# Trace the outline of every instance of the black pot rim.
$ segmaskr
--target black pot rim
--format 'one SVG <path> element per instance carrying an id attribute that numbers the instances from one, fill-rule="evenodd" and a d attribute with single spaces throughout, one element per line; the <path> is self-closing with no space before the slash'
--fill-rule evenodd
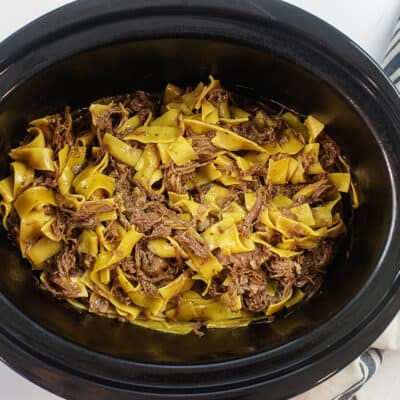
<path id="1" fill-rule="evenodd" d="M 392 219 L 386 245 L 377 264 L 377 271 L 383 264 L 394 281 L 385 287 L 380 300 L 361 321 L 349 323 L 353 310 L 366 300 L 376 274 L 372 276 L 352 301 L 325 323 L 303 337 L 272 350 L 223 362 L 194 365 L 150 364 L 118 359 L 83 348 L 51 333 L 25 316 L 1 294 L 0 300 L 3 322 L 0 328 L 0 354 L 16 370 L 29 379 L 55 392 L 75 399 L 82 384 L 104 396 L 117 394 L 123 399 L 136 394 L 138 398 L 145 393 L 153 397 L 172 398 L 184 397 L 201 398 L 209 396 L 227 398 L 260 388 L 269 388 L 278 394 L 281 383 L 291 381 L 293 385 L 281 392 L 286 396 L 300 392 L 331 373 L 343 367 L 362 352 L 376 339 L 400 308 L 400 278 L 395 265 L 400 253 L 394 239 L 400 232 L 398 202 L 400 198 L 399 183 L 400 164 L 398 157 L 400 146 L 400 135 L 395 131 L 391 137 L 379 136 L 377 140 L 385 157 L 392 188 Z M 224 0 L 210 1 L 148 0 L 132 2 L 121 0 L 83 0 L 66 5 L 31 23 L 4 41 L 0 46 L 0 96 L 3 100 L 16 87 L 47 66 L 48 60 L 36 60 L 35 64 L 26 64 L 26 55 L 37 49 L 57 43 L 77 32 L 89 31 L 114 22 L 133 19 L 138 20 L 157 15 L 159 21 L 174 18 L 192 17 L 205 22 L 211 14 L 222 25 L 219 40 L 241 41 L 232 35 L 228 37 L 225 26 L 252 24 L 260 29 L 278 23 L 282 26 L 282 35 L 288 29 L 297 31 L 301 43 L 311 43 L 315 52 L 321 51 L 337 68 L 359 73 L 358 79 L 362 85 L 367 85 L 372 94 L 378 99 L 393 126 L 400 126 L 400 101 L 397 91 L 375 62 L 350 40 L 331 26 L 295 7 L 277 0 L 247 2 L 245 8 L 242 2 L 232 2 Z M 160 374 L 169 375 L 184 374 L 186 381 L 178 388 L 166 383 L 155 383 L 146 376 L 154 377 Z M 275 358 L 293 357 L 293 362 L 288 362 L 287 367 L 273 373 L 264 371 L 263 365 Z M 35 368 L 45 368 L 69 387 L 65 393 L 56 383 L 35 373 Z M 111 369 L 135 368 L 136 376 L 117 379 L 111 375 Z M 189 377 L 196 374 L 221 376 L 219 382 L 206 380 L 202 383 Z M 94 362 L 110 365 L 110 378 L 93 367 Z M 170 32 L 171 37 L 184 37 L 187 32 L 180 26 L 180 30 Z M 80 370 L 76 370 L 70 360 L 82 363 Z M 343 326 L 343 330 L 331 338 L 333 330 Z M 143 40 L 152 37 L 151 33 L 143 32 Z M 195 32 L 191 36 L 206 37 L 205 33 Z M 306 358 L 294 357 L 296 353 L 307 354 Z M 117 42 L 121 37 L 116 36 L 107 43 Z M 251 366 L 253 373 L 250 377 L 246 370 Z M 92 41 L 94 47 L 105 43 Z M 304 337 L 310 345 L 304 349 Z M 30 337 L 35 337 L 34 344 L 30 342 Z M 229 369 L 231 376 L 223 375 Z M 248 45 L 249 37 L 242 42 Z M 63 357 L 58 357 L 57 347 Z"/>

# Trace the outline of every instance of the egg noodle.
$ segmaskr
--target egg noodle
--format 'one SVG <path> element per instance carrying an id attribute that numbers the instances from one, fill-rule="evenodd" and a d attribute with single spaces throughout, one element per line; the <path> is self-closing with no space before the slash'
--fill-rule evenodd
<path id="1" fill-rule="evenodd" d="M 344 200 L 357 207 L 358 200 L 348 165 L 340 154 L 339 148 L 324 131 L 324 126 L 314 115 L 303 118 L 293 112 L 272 112 L 264 105 L 249 101 L 223 89 L 218 81 L 211 77 L 207 86 L 200 82 L 194 89 L 184 89 L 169 83 L 159 104 L 145 93 L 101 99 L 86 109 L 49 116 L 32 121 L 28 130 L 29 139 L 9 152 L 11 175 L 0 181 L 2 223 L 18 244 L 22 257 L 29 261 L 41 287 L 78 308 L 152 329 L 177 334 L 185 334 L 204 326 L 211 328 L 240 327 L 260 319 L 272 320 L 275 314 L 309 299 L 318 291 L 327 265 L 331 259 L 337 238 L 347 232 L 341 211 Z"/>

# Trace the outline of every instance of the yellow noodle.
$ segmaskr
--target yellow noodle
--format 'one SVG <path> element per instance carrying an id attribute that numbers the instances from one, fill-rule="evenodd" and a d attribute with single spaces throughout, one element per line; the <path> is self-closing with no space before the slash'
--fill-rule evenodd
<path id="1" fill-rule="evenodd" d="M 219 81 L 210 76 L 208 85 L 201 83 L 186 92 L 173 84 L 167 84 L 161 106 L 162 115 L 153 115 L 154 110 L 135 108 L 131 97 L 127 103 L 90 104 L 91 126 L 74 136 L 71 113 L 66 109 L 64 117 L 52 116 L 31 121 L 28 131 L 32 138 L 29 142 L 11 150 L 11 175 L 0 181 L 0 211 L 4 227 L 15 209 L 19 219 L 17 236 L 22 256 L 30 261 L 33 269 L 43 270 L 40 279 L 44 286 L 54 283 L 67 291 L 66 300 L 76 308 L 91 311 L 98 300 L 105 308 L 98 312 L 112 318 L 121 318 L 133 324 L 162 332 L 186 334 L 194 330 L 193 323 L 200 321 L 209 328 L 223 328 L 245 326 L 258 319 L 268 317 L 304 301 L 308 291 L 287 287 L 283 290 L 278 278 L 266 278 L 265 290 L 269 305 L 262 315 L 247 311 L 247 299 L 237 286 L 234 275 L 227 274 L 224 258 L 232 258 L 243 253 L 256 254 L 264 248 L 277 257 L 294 259 L 293 264 L 298 274 L 299 254 L 316 248 L 327 238 L 335 239 L 347 230 L 337 206 L 342 198 L 341 192 L 350 193 L 354 208 L 360 203 L 351 176 L 350 167 L 341 156 L 338 170 L 325 171 L 320 161 L 322 150 L 317 138 L 324 130 L 324 124 L 311 115 L 304 120 L 290 111 L 278 116 L 269 116 L 262 108 L 251 114 L 228 101 Z M 50 282 L 46 262 L 63 250 L 65 243 L 63 231 L 72 227 L 62 220 L 69 212 L 76 222 L 76 255 L 87 269 L 82 275 L 58 276 L 58 281 Z M 142 207 L 151 209 L 157 196 L 162 195 L 161 210 L 166 206 L 176 211 L 174 220 L 167 211 L 153 217 L 163 225 L 149 230 L 140 223 L 141 216 L 132 211 L 129 199 L 141 202 L 141 191 L 147 192 Z M 146 270 L 146 261 L 153 267 L 166 264 L 166 276 L 175 276 L 152 286 L 139 274 L 132 273 L 132 268 Z M 265 130 L 281 129 L 278 142 L 255 141 L 236 133 L 247 127 Z M 54 145 L 54 126 L 59 124 L 74 140 L 62 146 Z M 326 185 L 326 178 L 334 186 L 323 202 L 312 201 Z M 115 171 L 140 187 L 127 192 Z M 289 184 L 304 184 L 294 195 L 278 186 Z M 264 186 L 266 200 L 258 210 L 258 191 Z M 217 282 L 222 282 L 222 293 L 215 297 L 211 291 Z M 187 242 L 173 237 L 183 229 L 187 235 Z M 78 299 L 90 295 L 89 304 Z M 248 224 L 253 227 L 249 233 L 242 228 Z M 124 294 L 129 304 L 118 300 Z M 321 175 L 315 182 L 310 175 Z M 148 260 L 143 258 L 143 250 L 147 251 Z M 282 129 L 276 124 L 284 119 Z M 58 186 L 53 189 L 53 178 Z"/>
<path id="2" fill-rule="evenodd" d="M 138 128 L 134 132 L 127 134 L 124 138 L 124 140 L 134 140 L 141 143 L 171 143 L 175 141 L 179 137 L 180 133 L 179 128 L 171 126 L 143 126 Z"/>
<path id="3" fill-rule="evenodd" d="M 96 261 L 94 265 L 94 272 L 97 272 L 109 267 L 114 264 L 122 260 L 130 255 L 134 246 L 144 235 L 138 232 L 137 232 L 135 228 L 132 226 L 129 231 L 126 232 L 118 246 L 115 251 L 106 251 L 99 253 Z"/>
<path id="4" fill-rule="evenodd" d="M 142 154 L 141 150 L 131 146 L 130 145 L 107 133 L 103 137 L 103 142 L 107 147 L 108 152 L 116 159 L 123 162 L 132 167 L 134 167 Z"/>
<path id="5" fill-rule="evenodd" d="M 70 149 L 68 145 L 65 145 L 60 151 L 58 155 L 59 159 L 59 166 L 61 173 L 58 179 L 58 183 L 59 187 L 61 193 L 65 195 L 70 191 L 74 177 L 77 171 L 81 168 L 84 163 L 86 154 L 86 147 L 72 146 Z"/>
<path id="6" fill-rule="evenodd" d="M 42 229 L 49 221 L 53 221 L 53 217 L 46 214 L 42 208 L 38 210 L 32 210 L 27 214 L 22 217 L 20 222 L 19 243 L 22 256 L 25 258 L 27 251 L 32 244 L 40 238 L 43 234 Z"/>
<path id="7" fill-rule="evenodd" d="M 180 166 L 185 164 L 198 158 L 197 153 L 193 149 L 189 141 L 181 136 L 168 146 L 167 150 L 169 157 L 173 160 L 176 165 Z"/>
<path id="8" fill-rule="evenodd" d="M 53 193 L 52 191 L 44 187 L 39 186 L 37 187 L 31 187 L 24 191 L 14 202 L 14 206 L 20 218 L 26 217 L 31 211 L 35 209 L 39 209 L 47 205 L 51 205 L 55 206 L 56 204 Z"/>
<path id="9" fill-rule="evenodd" d="M 12 171 L 13 181 L 13 198 L 16 198 L 21 192 L 24 188 L 28 186 L 33 182 L 34 178 L 34 170 L 28 167 L 26 164 L 17 161 L 10 163 Z"/>
<path id="10" fill-rule="evenodd" d="M 223 253 L 228 255 L 236 253 L 246 252 L 254 250 L 255 246 L 253 241 L 242 237 L 240 237 L 237 227 L 233 218 L 232 217 L 228 217 L 223 220 L 213 225 L 200 235 L 203 237 L 211 251 L 219 247 Z"/>
<path id="11" fill-rule="evenodd" d="M 27 250 L 27 255 L 31 262 L 35 265 L 39 265 L 59 252 L 62 248 L 62 244 L 58 241 L 54 241 L 46 237 L 44 237 Z"/>
<path id="12" fill-rule="evenodd" d="M 159 167 L 160 165 L 160 157 L 157 148 L 154 144 L 148 144 L 145 148 L 141 157 L 135 166 L 136 172 L 134 179 L 138 181 L 145 187 L 151 189 L 154 184 L 159 181 L 163 178 L 163 174 Z M 164 189 L 162 186 L 159 192 L 161 193 Z"/>
<path id="13" fill-rule="evenodd" d="M 306 119 L 304 123 L 305 127 L 306 126 L 309 133 L 309 142 L 311 143 L 315 142 L 315 140 L 318 136 L 323 130 L 324 128 L 324 124 L 314 117 L 310 115 Z"/>
<path id="14" fill-rule="evenodd" d="M 96 257 L 98 253 L 98 239 L 97 234 L 93 231 L 88 229 L 84 229 L 82 232 L 79 243 L 78 247 L 78 251 L 82 254 L 87 254 L 93 257 Z"/>

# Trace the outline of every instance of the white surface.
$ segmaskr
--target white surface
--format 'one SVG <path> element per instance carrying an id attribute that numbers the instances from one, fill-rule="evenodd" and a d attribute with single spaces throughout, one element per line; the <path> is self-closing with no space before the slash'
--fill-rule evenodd
<path id="1" fill-rule="evenodd" d="M 350 37 L 380 63 L 384 53 L 389 43 L 391 34 L 397 17 L 400 13 L 400 0 L 337 0 L 333 1 L 321 0 L 288 0 L 288 2 L 303 8 L 332 24 Z M 3 9 L 0 19 L 0 41 L 4 38 L 38 16 L 70 1 L 66 0 L 10 0 Z M 375 378 L 368 384 L 359 396 L 359 400 L 398 400 L 400 396 L 400 378 L 398 374 L 400 362 L 400 354 L 392 352 L 386 352 L 384 364 L 378 372 Z M 0 362 L 0 375 L 1 399 L 10 400 L 55 400 L 59 398 L 30 383 L 16 374 Z"/>

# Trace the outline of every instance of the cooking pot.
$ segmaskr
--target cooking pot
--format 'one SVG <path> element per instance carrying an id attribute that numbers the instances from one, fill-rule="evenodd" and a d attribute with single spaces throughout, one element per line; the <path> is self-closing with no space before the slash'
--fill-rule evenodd
<path id="1" fill-rule="evenodd" d="M 80 314 L 35 288 L 29 267 L 2 232 L 0 244 L 0 355 L 9 366 L 32 381 L 67 399 L 218 399 L 223 398 L 282 399 L 303 391 L 345 366 L 373 342 L 400 308 L 399 246 L 399 153 L 400 101 L 395 89 L 376 64 L 349 39 L 321 20 L 281 1 L 121 0 L 86 0 L 72 3 L 40 18 L 5 40 L 0 46 L 0 170 L 4 177 L 7 172 L 7 151 L 21 140 L 29 120 L 62 109 L 67 104 L 76 108 L 102 96 L 129 92 L 137 88 L 160 92 L 167 82 L 192 84 L 212 74 L 221 79 L 225 86 L 277 101 L 306 114 L 312 113 L 327 124 L 327 130 L 349 158 L 362 199 L 352 227 L 351 251 L 342 251 L 331 266 L 321 293 L 300 310 L 272 324 L 257 323 L 246 328 L 210 330 L 201 338 L 194 335 L 178 336 L 156 332 L 87 314 Z"/>

